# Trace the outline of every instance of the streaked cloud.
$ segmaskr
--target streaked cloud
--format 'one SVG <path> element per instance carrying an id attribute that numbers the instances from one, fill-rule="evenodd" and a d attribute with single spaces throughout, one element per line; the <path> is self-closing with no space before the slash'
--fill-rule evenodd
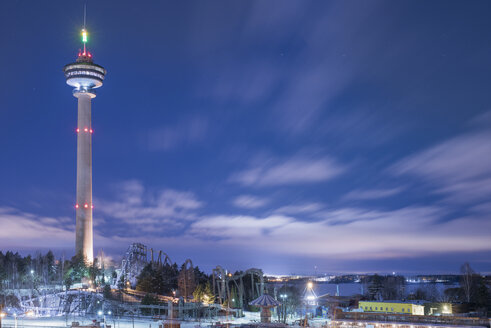
<path id="1" fill-rule="evenodd" d="M 357 189 L 350 192 L 346 194 L 343 198 L 353 200 L 371 200 L 385 198 L 393 196 L 398 194 L 402 192 L 405 188 L 401 187 L 395 187 L 397 188 L 379 189 Z"/>
<path id="2" fill-rule="evenodd" d="M 342 166 L 329 157 L 322 157 L 318 158 L 301 155 L 292 157 L 284 160 L 274 159 L 265 160 L 261 163 L 257 163 L 247 169 L 237 173 L 231 176 L 230 180 L 245 186 L 268 186 L 289 185 L 315 183 L 329 180 L 343 173 L 344 169 Z"/>
<path id="3" fill-rule="evenodd" d="M 186 146 L 201 142 L 205 137 L 208 131 L 208 122 L 206 119 L 194 117 L 190 119 L 182 121 L 175 125 L 169 125 L 154 129 L 151 129 L 147 132 L 145 132 L 145 140 L 147 148 L 152 151 L 165 151 L 174 149 L 179 147 Z"/>
<path id="4" fill-rule="evenodd" d="M 391 211 L 369 211 L 361 209 L 339 209 L 335 211 L 324 220 L 316 221 L 303 221 L 292 217 L 277 215 L 263 217 L 241 216 L 227 216 L 221 215 L 204 217 L 191 225 L 191 233 L 198 238 L 215 238 L 214 242 L 236 248 L 247 247 L 250 251 L 265 252 L 269 254 L 286 254 L 294 256 L 307 256 L 311 257 L 357 259 L 398 258 L 452 252 L 490 251 L 491 247 L 487 232 L 491 227 L 491 223 L 471 217 L 465 217 L 443 223 L 438 222 L 445 211 L 432 207 L 410 207 Z M 343 224 L 332 224 L 333 220 L 345 222 Z"/>
<path id="5" fill-rule="evenodd" d="M 125 231 L 125 233 L 137 233 L 131 229 L 126 225 L 138 226 L 139 232 L 159 233 L 163 231 L 171 232 L 184 226 L 183 220 L 192 220 L 195 216 L 195 211 L 203 206 L 203 202 L 197 200 L 193 193 L 167 189 L 147 190 L 139 180 L 129 180 L 115 185 L 115 200 L 96 200 L 99 205 L 96 209 L 100 216 L 110 218 L 114 223 L 114 219 L 119 220 L 120 226 L 111 227 L 114 229 L 111 233 L 116 234 L 120 231 Z"/>
<path id="6" fill-rule="evenodd" d="M 293 222 L 295 220 L 282 216 L 271 216 L 263 219 L 250 216 L 239 216 L 220 215 L 214 216 L 205 217 L 192 224 L 190 232 L 198 238 L 207 237 L 230 238 L 247 238 L 252 237 L 256 238 L 267 234 L 273 230 Z"/>
<path id="7" fill-rule="evenodd" d="M 396 221 L 409 221 L 416 218 L 420 221 L 426 221 L 426 224 L 436 223 L 436 221 L 442 219 L 449 212 L 443 208 L 434 206 L 409 206 L 398 209 L 389 211 L 371 209 L 360 207 L 330 209 L 316 213 L 317 217 L 324 220 L 328 225 L 345 225 L 360 221 L 367 221 L 388 220 L 392 217 L 394 218 L 396 223 L 400 223 Z"/>
<path id="8" fill-rule="evenodd" d="M 491 132 L 479 132 L 470 134 L 461 135 L 439 144 L 424 151 L 408 157 L 395 164 L 390 170 L 398 175 L 411 175 L 423 178 L 436 186 L 436 191 L 448 195 L 453 200 L 464 202 L 474 201 L 489 198 L 491 194 L 490 182 L 491 182 Z"/>
<path id="9" fill-rule="evenodd" d="M 469 125 L 473 127 L 483 128 L 488 129 L 491 127 L 491 110 L 489 110 L 479 114 L 475 117 L 470 120 Z"/>
<path id="10" fill-rule="evenodd" d="M 42 216 L 32 213 L 23 211 L 10 207 L 0 207 L 0 249 L 12 250 L 13 251 L 37 249 L 41 249 L 45 250 L 50 249 L 56 250 L 70 248 L 74 247 L 75 237 L 75 218 L 61 217 L 50 217 Z M 108 240 L 95 233 L 95 237 L 103 243 Z"/>
<path id="11" fill-rule="evenodd" d="M 299 214 L 309 214 L 314 213 L 319 211 L 325 207 L 325 205 L 320 203 L 303 203 L 299 204 L 295 204 L 283 206 L 273 211 L 276 213 L 281 213 L 294 215 Z"/>
<path id="12" fill-rule="evenodd" d="M 264 198 L 257 197 L 252 195 L 240 195 L 233 200 L 233 204 L 237 207 L 242 208 L 253 209 L 262 207 L 266 205 L 269 201 L 268 199 Z"/>

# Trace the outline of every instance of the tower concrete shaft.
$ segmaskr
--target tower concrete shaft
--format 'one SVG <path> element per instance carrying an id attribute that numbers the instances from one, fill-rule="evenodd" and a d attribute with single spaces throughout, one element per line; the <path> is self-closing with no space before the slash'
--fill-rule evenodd
<path id="1" fill-rule="evenodd" d="M 93 263 L 93 220 L 92 211 L 93 207 L 92 198 L 92 138 L 91 115 L 91 98 L 95 97 L 95 94 L 84 92 L 75 92 L 74 96 L 78 98 L 78 110 L 77 163 L 77 173 L 76 196 L 77 201 L 76 216 L 76 254 L 82 254 L 89 263 Z"/>

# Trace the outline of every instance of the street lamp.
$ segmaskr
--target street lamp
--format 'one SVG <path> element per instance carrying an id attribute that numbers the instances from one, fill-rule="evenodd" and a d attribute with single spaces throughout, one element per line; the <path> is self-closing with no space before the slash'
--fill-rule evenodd
<path id="1" fill-rule="evenodd" d="M 0 312 L 0 328 L 2 327 L 2 320 L 6 315 L 6 313 L 2 312 Z M 0 307 L 1 308 L 2 308 L 1 304 Z"/>

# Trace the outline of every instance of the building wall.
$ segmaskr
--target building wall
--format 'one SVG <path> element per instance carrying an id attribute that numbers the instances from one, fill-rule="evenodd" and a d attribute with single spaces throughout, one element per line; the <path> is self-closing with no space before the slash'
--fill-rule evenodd
<path id="1" fill-rule="evenodd" d="M 424 314 L 424 309 L 425 309 L 423 305 L 417 305 L 413 304 L 412 307 L 412 314 L 415 315 L 424 315 L 425 313 Z"/>
<path id="2" fill-rule="evenodd" d="M 372 301 L 359 301 L 359 308 L 366 312 L 392 313 L 406 314 L 419 315 L 424 315 L 424 306 L 415 304 L 407 303 L 378 302 Z"/>
<path id="3" fill-rule="evenodd" d="M 450 303 L 426 303 L 424 304 L 425 308 L 425 315 L 451 315 L 453 312 L 452 304 Z"/>

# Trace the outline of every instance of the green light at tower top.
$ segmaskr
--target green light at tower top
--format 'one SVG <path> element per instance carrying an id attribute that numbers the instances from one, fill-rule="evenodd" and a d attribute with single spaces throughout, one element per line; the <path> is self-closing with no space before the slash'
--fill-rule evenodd
<path id="1" fill-rule="evenodd" d="M 87 43 L 88 39 L 87 31 L 84 29 L 82 29 L 82 41 L 84 44 Z"/>

